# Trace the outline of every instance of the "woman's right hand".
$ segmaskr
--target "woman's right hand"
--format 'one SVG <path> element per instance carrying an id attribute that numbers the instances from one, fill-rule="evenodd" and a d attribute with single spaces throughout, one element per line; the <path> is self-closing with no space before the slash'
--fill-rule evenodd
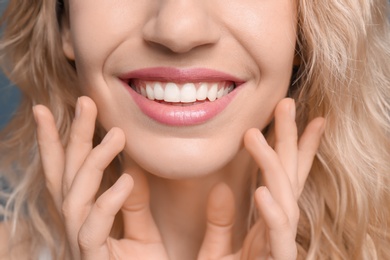
<path id="1" fill-rule="evenodd" d="M 122 130 L 118 128 L 111 129 L 100 144 L 93 148 L 92 142 L 97 112 L 96 104 L 89 97 L 80 97 L 77 102 L 75 118 L 72 124 L 69 142 L 65 150 L 61 142 L 52 113 L 43 105 L 34 106 L 34 114 L 37 125 L 37 137 L 47 188 L 52 196 L 58 211 L 63 218 L 72 255 L 72 259 L 168 259 L 160 234 L 151 214 L 149 206 L 149 189 L 145 177 L 135 171 L 131 173 L 132 177 L 128 174 L 122 174 L 115 184 L 96 199 L 96 195 L 100 186 L 104 170 L 115 157 L 125 146 L 125 136 Z M 115 216 L 121 209 L 124 216 L 124 238 L 119 240 L 109 237 Z"/>

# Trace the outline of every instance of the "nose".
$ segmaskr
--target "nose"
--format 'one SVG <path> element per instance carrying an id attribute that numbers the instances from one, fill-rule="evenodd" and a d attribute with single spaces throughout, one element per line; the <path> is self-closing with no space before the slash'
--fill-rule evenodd
<path id="1" fill-rule="evenodd" d="M 171 51 L 177 53 L 185 53 L 200 46 L 210 45 L 216 43 L 220 36 L 217 24 L 214 21 L 212 16 L 207 8 L 207 0 L 161 0 L 155 14 L 151 16 L 149 20 L 145 24 L 143 31 L 143 37 L 146 42 L 165 47 Z"/>

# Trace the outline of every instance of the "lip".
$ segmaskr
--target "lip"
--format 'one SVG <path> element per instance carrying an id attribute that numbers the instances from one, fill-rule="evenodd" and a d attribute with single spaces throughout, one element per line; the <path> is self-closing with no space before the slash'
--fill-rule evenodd
<path id="1" fill-rule="evenodd" d="M 167 67 L 155 67 L 131 71 L 120 75 L 119 78 L 130 94 L 135 103 L 144 114 L 150 118 L 162 124 L 172 126 L 185 126 L 198 125 L 204 123 L 220 114 L 231 102 L 237 94 L 244 80 L 223 72 L 209 69 L 201 68 L 182 69 Z M 189 106 L 176 106 L 153 101 L 139 94 L 129 86 L 128 82 L 134 79 L 149 81 L 176 82 L 176 83 L 197 82 L 206 82 L 229 81 L 235 83 L 236 87 L 232 92 L 225 96 L 212 102 L 208 102 L 200 103 Z"/>
<path id="2" fill-rule="evenodd" d="M 190 82 L 213 81 L 230 81 L 235 82 L 237 86 L 241 84 L 245 81 L 239 78 L 229 74 L 215 70 L 203 68 L 196 68 L 182 69 L 170 67 L 155 67 L 151 68 L 148 68 L 136 70 L 120 75 L 119 77 L 121 80 L 125 80 L 137 78 L 145 80 L 165 81 L 169 81 L 181 83 Z"/>

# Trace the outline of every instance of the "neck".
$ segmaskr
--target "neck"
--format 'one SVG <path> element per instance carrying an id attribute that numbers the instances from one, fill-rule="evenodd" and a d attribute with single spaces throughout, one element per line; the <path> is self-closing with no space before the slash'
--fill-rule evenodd
<path id="1" fill-rule="evenodd" d="M 234 194 L 236 210 L 236 222 L 234 228 L 233 247 L 234 251 L 240 248 L 246 233 L 248 223 L 250 206 L 254 182 L 257 170 L 257 168 L 246 151 L 242 150 L 231 162 L 222 169 L 218 171 L 198 178 L 177 180 L 161 178 L 146 172 L 150 188 L 150 202 L 152 214 L 159 229 L 170 259 L 195 259 L 198 253 L 205 234 L 206 224 L 206 208 L 209 194 L 212 188 L 218 183 L 223 182 L 227 184 Z"/>

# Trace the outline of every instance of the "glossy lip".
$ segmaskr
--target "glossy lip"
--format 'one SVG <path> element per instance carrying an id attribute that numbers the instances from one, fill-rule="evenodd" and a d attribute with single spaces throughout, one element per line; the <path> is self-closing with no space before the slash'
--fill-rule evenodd
<path id="1" fill-rule="evenodd" d="M 240 85 L 245 81 L 236 77 L 226 73 L 210 69 L 200 68 L 181 69 L 169 67 L 156 67 L 152 68 L 148 68 L 137 70 L 122 74 L 118 77 L 122 80 L 126 80 L 138 78 L 143 80 L 168 81 L 180 83 L 192 82 L 196 82 L 231 81 L 237 84 L 236 86 Z"/>
<path id="2" fill-rule="evenodd" d="M 145 115 L 154 120 L 162 124 L 173 126 L 188 126 L 201 124 L 213 118 L 222 112 L 230 103 L 236 95 L 244 81 L 233 76 L 219 71 L 201 68 L 183 69 L 163 67 L 156 67 L 154 68 L 149 68 L 132 71 L 119 76 L 119 78 L 129 92 L 136 104 Z M 133 79 L 138 79 L 148 81 L 157 81 L 183 83 L 190 82 L 205 82 L 228 81 L 235 83 L 236 88 L 227 95 L 212 102 L 207 102 L 196 104 L 189 106 L 178 106 L 161 103 L 153 101 L 139 94 L 129 86 L 129 82 Z"/>

